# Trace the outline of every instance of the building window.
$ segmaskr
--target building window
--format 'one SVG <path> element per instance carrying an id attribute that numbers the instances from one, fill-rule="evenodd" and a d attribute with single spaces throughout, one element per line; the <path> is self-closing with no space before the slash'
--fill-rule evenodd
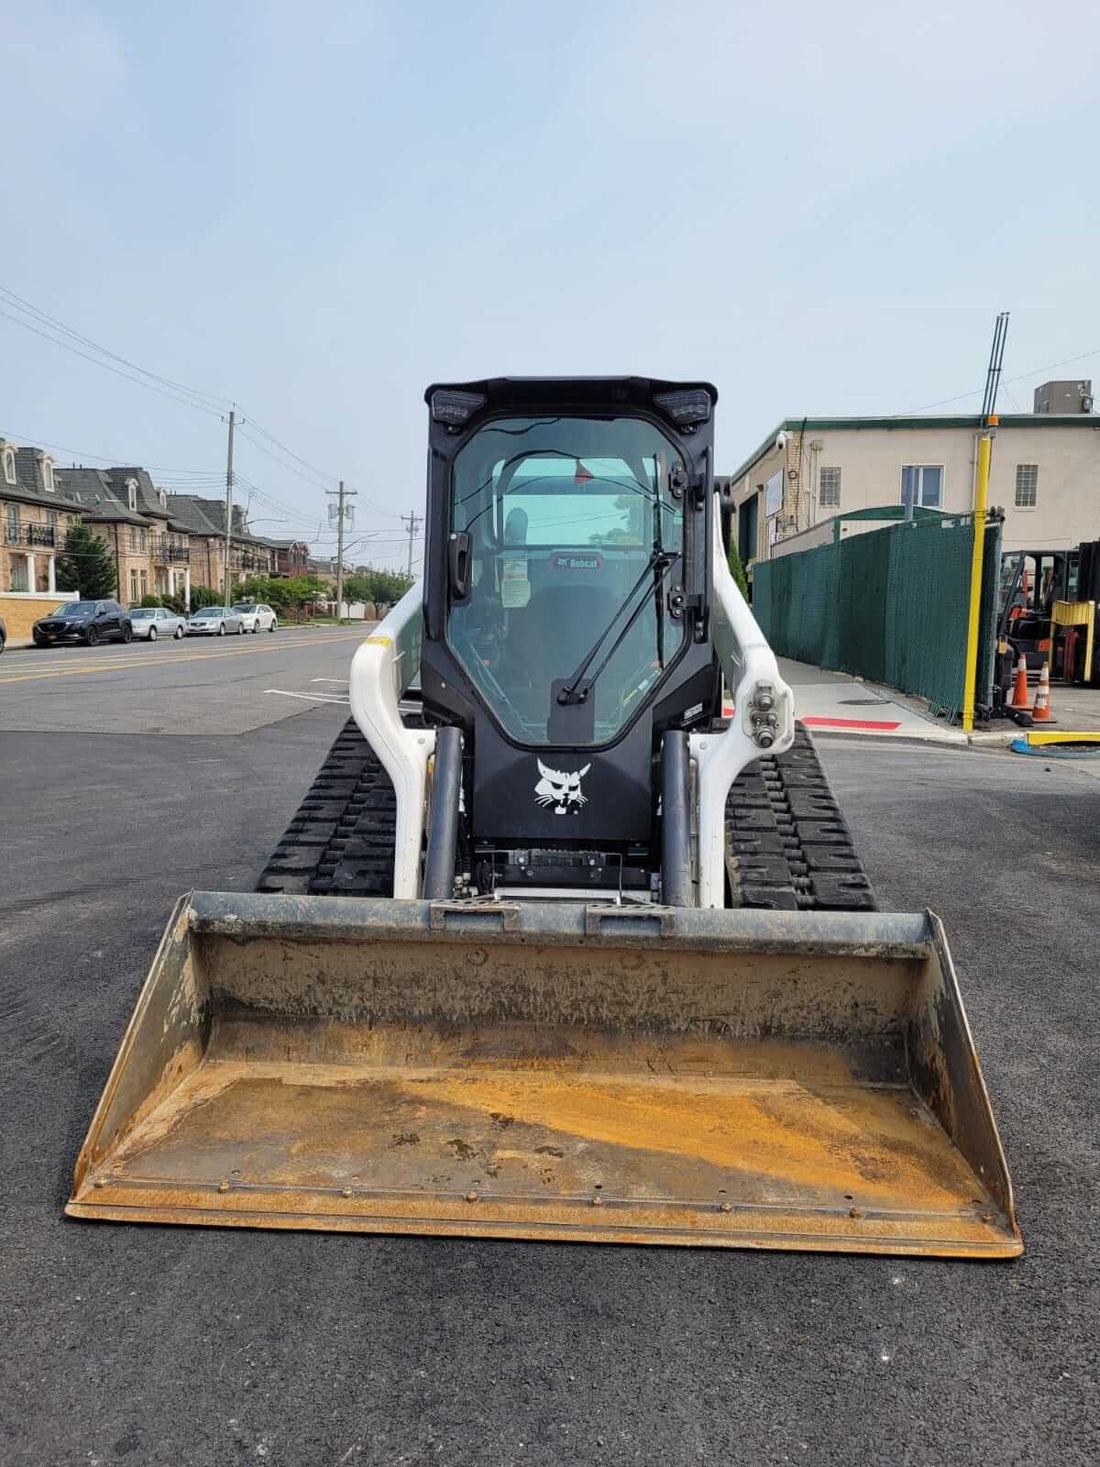
<path id="1" fill-rule="evenodd" d="M 148 593 L 148 580 L 146 570 L 140 570 L 140 588 L 141 598 L 144 599 Z"/>
<path id="2" fill-rule="evenodd" d="M 6 539 L 8 544 L 18 544 L 20 537 L 20 510 L 18 505 L 8 504 L 6 508 Z"/>
<path id="3" fill-rule="evenodd" d="M 1032 508 L 1037 505 L 1038 464 L 1017 464 L 1016 469 L 1015 492 L 1015 508 Z"/>
<path id="4" fill-rule="evenodd" d="M 11 590 L 17 592 L 26 592 L 31 589 L 29 583 L 27 559 L 23 556 L 11 557 Z"/>
<path id="5" fill-rule="evenodd" d="M 53 474 L 53 466 L 51 461 L 47 458 L 43 458 L 42 463 L 42 470 L 44 489 L 48 492 L 54 492 L 55 488 Z"/>
<path id="6" fill-rule="evenodd" d="M 16 463 L 14 450 L 7 448 L 3 454 L 3 462 L 4 478 L 7 483 L 13 485 L 17 483 L 16 470 Z"/>
<path id="7" fill-rule="evenodd" d="M 56 530 L 58 523 L 58 513 L 54 510 L 46 510 L 46 516 L 47 524 L 52 528 Z"/>
<path id="8" fill-rule="evenodd" d="M 136 569 L 130 569 L 130 598 L 132 603 L 136 603 L 139 599 L 139 584 L 138 573 Z"/>
<path id="9" fill-rule="evenodd" d="M 840 504 L 841 471 L 840 467 L 821 467 L 819 473 L 819 507 L 824 508 L 839 508 Z"/>
<path id="10" fill-rule="evenodd" d="M 943 465 L 909 465 L 902 468 L 902 478 L 901 501 L 903 505 L 911 505 L 931 508 L 940 508 L 942 498 Z"/>
<path id="11" fill-rule="evenodd" d="M 132 513 L 137 513 L 137 481 L 130 478 L 127 483 L 128 506 Z"/>

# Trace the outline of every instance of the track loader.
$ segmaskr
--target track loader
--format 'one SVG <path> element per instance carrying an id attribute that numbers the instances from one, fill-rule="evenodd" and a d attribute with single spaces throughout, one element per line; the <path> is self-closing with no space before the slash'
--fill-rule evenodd
<path id="1" fill-rule="evenodd" d="M 713 486 L 713 386 L 628 378 L 498 379 L 431 387 L 424 576 L 354 653 L 348 723 L 252 894 L 189 893 L 173 913 L 81 1151 L 67 1213 L 79 1218 L 392 1233 L 677 1244 L 1000 1258 L 1020 1253 L 1010 1182 L 942 928 L 932 913 L 881 913 L 777 663 L 727 568 Z"/>

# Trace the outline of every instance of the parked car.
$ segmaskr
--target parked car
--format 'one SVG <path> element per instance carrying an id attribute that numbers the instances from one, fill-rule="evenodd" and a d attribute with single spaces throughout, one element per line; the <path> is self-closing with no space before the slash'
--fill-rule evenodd
<path id="1" fill-rule="evenodd" d="M 234 605 L 233 610 L 241 616 L 245 631 L 255 633 L 264 630 L 272 633 L 276 631 L 278 624 L 277 614 L 269 605 L 257 603 L 242 603 Z"/>
<path id="2" fill-rule="evenodd" d="M 133 634 L 130 614 L 117 601 L 111 600 L 68 601 L 50 615 L 35 621 L 32 631 L 35 646 L 49 646 L 61 641 L 80 641 L 91 647 L 108 638 L 130 643 Z"/>
<path id="3" fill-rule="evenodd" d="M 6 627 L 3 618 L 0 616 L 0 654 L 3 653 L 6 643 Z"/>
<path id="4" fill-rule="evenodd" d="M 187 624 L 187 635 L 213 635 L 240 634 L 245 630 L 240 616 L 232 609 L 224 606 L 203 607 L 192 613 Z"/>
<path id="5" fill-rule="evenodd" d="M 134 638 L 154 642 L 161 637 L 183 638 L 187 627 L 187 619 L 167 609 L 168 608 L 135 608 L 130 613 Z"/>

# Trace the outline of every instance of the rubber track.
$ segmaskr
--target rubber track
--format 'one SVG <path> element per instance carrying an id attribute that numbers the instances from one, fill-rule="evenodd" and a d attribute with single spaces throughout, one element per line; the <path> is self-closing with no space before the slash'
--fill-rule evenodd
<path id="1" fill-rule="evenodd" d="M 264 869 L 257 886 L 258 891 L 300 894 L 390 897 L 393 890 L 396 803 L 391 781 L 352 718 L 335 741 L 317 776 Z"/>
<path id="2" fill-rule="evenodd" d="M 733 906 L 791 910 L 874 910 L 874 896 L 807 730 L 800 724 L 790 751 L 756 761 L 732 786 L 726 808 L 726 864 Z M 395 796 L 388 776 L 353 720 L 349 721 L 335 741 L 318 774 L 261 875 L 257 891 L 369 897 L 391 896 L 395 841 Z"/>
<path id="3" fill-rule="evenodd" d="M 790 910 L 874 910 L 876 906 L 871 885 L 863 870 L 850 833 L 824 773 L 810 735 L 802 724 L 796 724 L 795 740 L 789 752 L 759 759 L 732 785 L 726 807 L 726 867 L 733 906 Z"/>

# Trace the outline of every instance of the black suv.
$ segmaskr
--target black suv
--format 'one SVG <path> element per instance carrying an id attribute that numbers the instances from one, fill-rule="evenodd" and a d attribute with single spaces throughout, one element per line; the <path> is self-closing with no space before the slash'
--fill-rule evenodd
<path id="1" fill-rule="evenodd" d="M 36 646 L 47 646 L 60 641 L 80 641 L 92 647 L 102 640 L 115 639 L 129 644 L 132 638 L 132 626 L 129 614 L 117 601 L 111 600 L 67 602 L 51 615 L 37 621 L 33 628 L 33 639 Z"/>

